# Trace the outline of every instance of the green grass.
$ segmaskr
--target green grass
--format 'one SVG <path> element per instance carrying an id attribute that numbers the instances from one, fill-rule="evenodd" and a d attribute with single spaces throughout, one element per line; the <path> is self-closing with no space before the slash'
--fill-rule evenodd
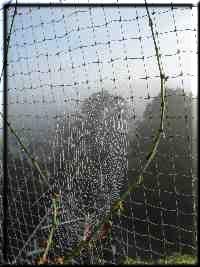
<path id="1" fill-rule="evenodd" d="M 166 257 L 166 258 L 161 259 L 156 262 L 151 261 L 147 261 L 137 260 L 132 258 L 126 257 L 127 258 L 123 261 L 123 265 L 145 265 L 152 265 L 159 264 L 165 265 L 163 264 L 169 265 L 174 264 L 172 265 L 177 265 L 181 264 L 189 265 L 193 264 L 193 265 L 197 264 L 197 256 L 190 255 L 186 255 L 174 254 L 174 255 Z"/>

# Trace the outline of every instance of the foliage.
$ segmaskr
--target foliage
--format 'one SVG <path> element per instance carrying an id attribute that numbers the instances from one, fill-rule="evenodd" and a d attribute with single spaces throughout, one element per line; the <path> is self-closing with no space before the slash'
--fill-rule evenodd
<path id="1" fill-rule="evenodd" d="M 74 201 L 78 200 L 76 206 L 86 214 L 94 214 L 97 205 L 100 209 L 109 195 L 113 194 L 113 189 L 119 186 L 125 175 L 127 158 L 122 156 L 126 153 L 127 135 L 126 123 L 128 111 L 127 104 L 123 97 L 110 94 L 108 91 L 103 91 L 94 93 L 84 100 L 80 106 L 80 109 L 74 114 L 70 114 L 58 122 L 57 127 L 57 131 L 55 141 L 53 146 L 54 148 L 55 169 L 59 165 L 61 176 L 65 175 L 72 178 L 75 184 L 77 182 L 78 191 L 73 188 L 73 193 L 78 195 Z M 68 179 L 59 179 L 64 183 Z M 110 200 L 106 204 L 109 209 L 110 204 Z M 99 201 L 95 202 L 98 195 Z M 79 193 L 84 191 L 84 195 Z M 62 184 L 63 189 L 64 185 Z"/>
<path id="2" fill-rule="evenodd" d="M 157 261 L 147 261 L 137 260 L 133 258 L 127 257 L 125 259 L 123 263 L 121 264 L 126 265 L 141 265 L 143 264 L 148 265 L 163 264 L 161 265 L 178 264 L 176 265 L 183 264 L 187 264 L 185 265 L 192 264 L 197 264 L 197 257 L 192 255 L 185 255 L 175 254 L 171 256 L 167 256 L 166 258 L 161 259 Z"/>
<path id="3" fill-rule="evenodd" d="M 158 147 L 157 153 L 147 172 L 144 173 L 144 182 L 143 186 L 131 194 L 130 200 L 126 203 L 127 215 L 133 211 L 137 220 L 133 222 L 137 233 L 155 236 L 159 241 L 151 242 L 152 249 L 161 253 L 165 251 L 169 254 L 180 249 L 183 249 L 182 253 L 193 253 L 196 246 L 194 242 L 193 235 L 188 233 L 194 232 L 194 221 L 195 219 L 193 207 L 193 201 L 194 189 L 192 180 L 195 174 L 193 169 L 192 144 L 193 135 L 192 128 L 193 121 L 192 104 L 192 99 L 190 95 L 183 94 L 182 89 L 166 89 L 166 103 L 167 101 L 164 134 Z M 153 142 L 157 129 L 159 129 L 160 107 L 160 95 L 158 95 L 147 106 L 143 116 L 143 120 L 137 122 L 137 127 L 135 131 L 135 138 L 130 138 L 129 153 L 129 169 L 128 174 L 130 180 L 139 174 L 146 159 L 146 156 Z M 144 248 L 149 245 L 149 240 L 141 241 L 138 236 L 133 242 L 139 244 Z M 134 231 L 131 220 L 127 227 L 130 231 Z M 138 249 L 136 247 L 130 251 L 130 256 L 134 257 L 134 251 Z M 142 223 L 145 217 L 149 217 L 149 223 Z M 143 253 L 138 250 L 139 256 L 144 257 Z M 157 224 L 156 228 L 153 224 Z"/>
<path id="4" fill-rule="evenodd" d="M 150 261 L 151 260 L 143 260 L 132 258 L 127 256 L 121 263 L 123 265 L 172 265 L 170 264 L 177 265 L 193 265 L 197 264 L 198 260 L 197 261 L 197 256 L 193 255 L 183 254 L 184 255 L 178 254 L 174 254 L 170 256 L 167 256 L 164 258 L 159 259 Z M 43 264 L 47 263 L 52 264 L 59 264 L 63 265 L 64 263 L 64 257 L 56 257 L 53 259 L 46 259 L 45 261 L 41 258 L 40 258 L 35 262 L 38 264 Z M 101 265 L 102 263 L 103 262 L 99 261 L 101 259 L 98 259 L 98 263 Z"/>
<path id="5" fill-rule="evenodd" d="M 197 258 L 196 256 L 188 255 L 183 255 L 175 254 L 175 255 L 168 257 L 164 258 L 166 259 L 161 259 L 159 263 L 162 264 L 197 264 Z"/>
<path id="6" fill-rule="evenodd" d="M 192 108 L 191 104 L 192 102 L 190 97 L 186 95 L 181 95 L 181 90 L 168 89 L 166 97 L 167 99 L 166 124 L 164 131 L 164 137 L 162 139 L 158 148 L 158 152 L 155 159 L 149 167 L 149 171 L 147 179 L 145 179 L 146 185 L 153 189 L 155 189 L 156 176 L 160 175 L 160 184 L 161 188 L 170 191 L 177 190 L 178 193 L 191 193 L 192 187 L 191 189 L 192 184 L 190 179 L 186 179 L 186 176 L 192 176 L 192 157 L 191 152 L 192 130 Z M 138 173 L 141 167 L 139 162 L 141 162 L 145 161 L 145 156 L 148 151 L 156 132 L 159 127 L 160 105 L 160 96 L 157 97 L 147 106 L 143 116 L 143 120 L 138 122 L 137 123 L 136 137 L 132 142 L 129 157 L 129 169 L 135 168 Z M 173 175 L 169 176 L 170 171 Z M 143 157 L 143 161 L 142 161 L 141 157 Z"/>

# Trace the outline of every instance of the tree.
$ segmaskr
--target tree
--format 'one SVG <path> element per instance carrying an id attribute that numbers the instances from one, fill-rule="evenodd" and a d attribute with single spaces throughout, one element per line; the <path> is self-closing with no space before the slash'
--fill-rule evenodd
<path id="1" fill-rule="evenodd" d="M 82 235 L 84 234 L 83 223 L 84 216 L 89 216 L 90 223 L 95 223 L 109 211 L 110 207 L 115 199 L 119 197 L 121 185 L 127 176 L 127 166 L 128 162 L 127 153 L 128 146 L 127 137 L 127 122 L 128 106 L 125 99 L 120 96 L 115 96 L 106 91 L 101 92 L 97 92 L 85 99 L 75 113 L 66 114 L 65 118 L 57 122 L 57 129 L 53 144 L 53 157 L 55 160 L 55 179 L 56 187 L 61 189 L 62 198 L 63 216 L 62 221 L 73 220 L 79 218 L 83 218 L 75 225 L 67 225 L 65 232 L 77 233 L 82 231 Z M 67 247 L 66 242 L 62 247 Z M 66 239 L 70 235 L 66 234 Z"/>
<path id="2" fill-rule="evenodd" d="M 195 215 L 193 208 L 194 204 L 194 187 L 193 180 L 195 175 L 195 171 L 193 167 L 193 156 L 192 152 L 193 126 L 192 99 L 191 95 L 183 94 L 181 90 L 167 89 L 165 98 L 167 102 L 164 133 L 165 135 L 161 140 L 155 158 L 144 175 L 144 185 L 140 188 L 131 194 L 132 201 L 127 202 L 128 210 L 132 209 L 138 221 L 135 221 L 135 230 L 141 234 L 147 233 L 147 240 L 143 242 L 142 246 L 163 254 L 172 251 L 194 252 L 191 246 L 195 246 L 193 236 Z M 158 131 L 160 122 L 160 94 L 152 102 L 148 104 L 143 116 L 143 120 L 137 122 L 136 137 L 130 141 L 129 158 L 129 180 L 138 175 L 143 167 L 147 156 L 151 148 L 157 131 Z M 157 240 L 151 239 L 149 236 L 157 237 Z M 142 226 L 144 220 L 146 224 Z"/>
<path id="3" fill-rule="evenodd" d="M 124 98 L 120 96 L 115 96 L 106 91 L 95 93 L 83 103 L 81 111 L 85 118 L 85 130 L 87 134 L 85 138 L 85 155 L 89 157 L 90 161 L 87 170 L 93 168 L 93 173 L 87 173 L 87 178 L 92 177 L 91 184 L 96 183 L 96 188 L 100 188 L 99 197 L 102 196 L 101 203 L 105 199 L 107 199 L 108 210 L 114 199 L 119 194 L 121 185 L 126 176 L 127 160 L 126 156 L 127 152 L 127 115 L 128 107 Z"/>
<path id="4" fill-rule="evenodd" d="M 97 188 L 101 188 L 109 191 L 118 185 L 113 182 L 111 185 L 111 176 L 110 178 L 111 172 L 122 172 L 115 167 L 120 163 L 115 163 L 114 158 L 119 158 L 126 154 L 127 142 L 126 144 L 127 126 L 127 109 L 128 111 L 126 100 L 119 96 L 113 96 L 108 91 L 94 93 L 84 101 L 80 108 L 80 112 L 73 114 L 68 114 L 64 119 L 57 122 L 57 128 L 55 138 L 53 144 L 53 157 L 56 161 L 55 165 L 58 172 L 58 166 L 62 172 L 75 178 L 75 176 L 81 190 L 92 192 Z M 88 189 L 80 187 L 86 184 L 80 180 L 88 181 L 87 182 Z M 86 197 L 89 198 L 89 192 Z M 122 163 L 123 159 L 119 161 Z M 106 189 L 106 184 L 108 185 Z"/>

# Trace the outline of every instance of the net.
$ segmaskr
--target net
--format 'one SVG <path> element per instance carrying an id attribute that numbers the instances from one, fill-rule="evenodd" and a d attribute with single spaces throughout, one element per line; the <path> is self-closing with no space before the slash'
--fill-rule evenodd
<path id="1" fill-rule="evenodd" d="M 10 263 L 36 263 L 44 254 L 47 248 L 51 230 L 54 229 L 51 245 L 47 252 L 47 257 L 50 262 L 59 262 L 83 240 L 89 239 L 91 231 L 110 210 L 115 202 L 141 172 L 159 127 L 161 114 L 160 76 L 156 51 L 147 13 L 145 6 L 92 6 L 22 6 L 18 5 L 9 46 L 7 68 L 8 120 L 24 145 L 43 171 L 47 179 L 47 184 L 12 132 L 8 132 L 8 216 L 7 221 L 8 241 L 8 258 Z M 191 46 L 190 40 L 196 38 L 196 29 L 192 22 L 194 7 L 169 5 L 164 7 L 149 7 L 158 51 L 166 79 L 166 109 L 164 134 L 160 142 L 154 160 L 143 174 L 144 181 L 137 189 L 130 193 L 119 211 L 111 216 L 111 220 L 99 234 L 96 242 L 81 250 L 79 255 L 73 257 L 73 263 L 103 264 L 108 263 L 118 264 L 128 258 L 155 260 L 175 252 L 195 254 L 197 247 L 196 221 L 197 155 L 196 149 L 197 137 L 196 117 L 197 97 L 193 91 L 192 79 L 194 75 L 189 63 L 196 52 L 195 45 Z M 11 24 L 14 6 L 10 6 L 7 10 L 7 29 Z M 52 206 L 53 194 L 60 197 L 56 208 Z"/>

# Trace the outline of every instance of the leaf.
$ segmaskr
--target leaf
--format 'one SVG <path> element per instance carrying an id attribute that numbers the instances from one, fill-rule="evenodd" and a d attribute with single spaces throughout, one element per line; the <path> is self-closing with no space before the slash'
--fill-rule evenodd
<path id="1" fill-rule="evenodd" d="M 118 200 L 116 204 L 115 205 L 114 209 L 119 211 L 123 211 L 124 209 L 123 201 L 122 200 Z"/>

